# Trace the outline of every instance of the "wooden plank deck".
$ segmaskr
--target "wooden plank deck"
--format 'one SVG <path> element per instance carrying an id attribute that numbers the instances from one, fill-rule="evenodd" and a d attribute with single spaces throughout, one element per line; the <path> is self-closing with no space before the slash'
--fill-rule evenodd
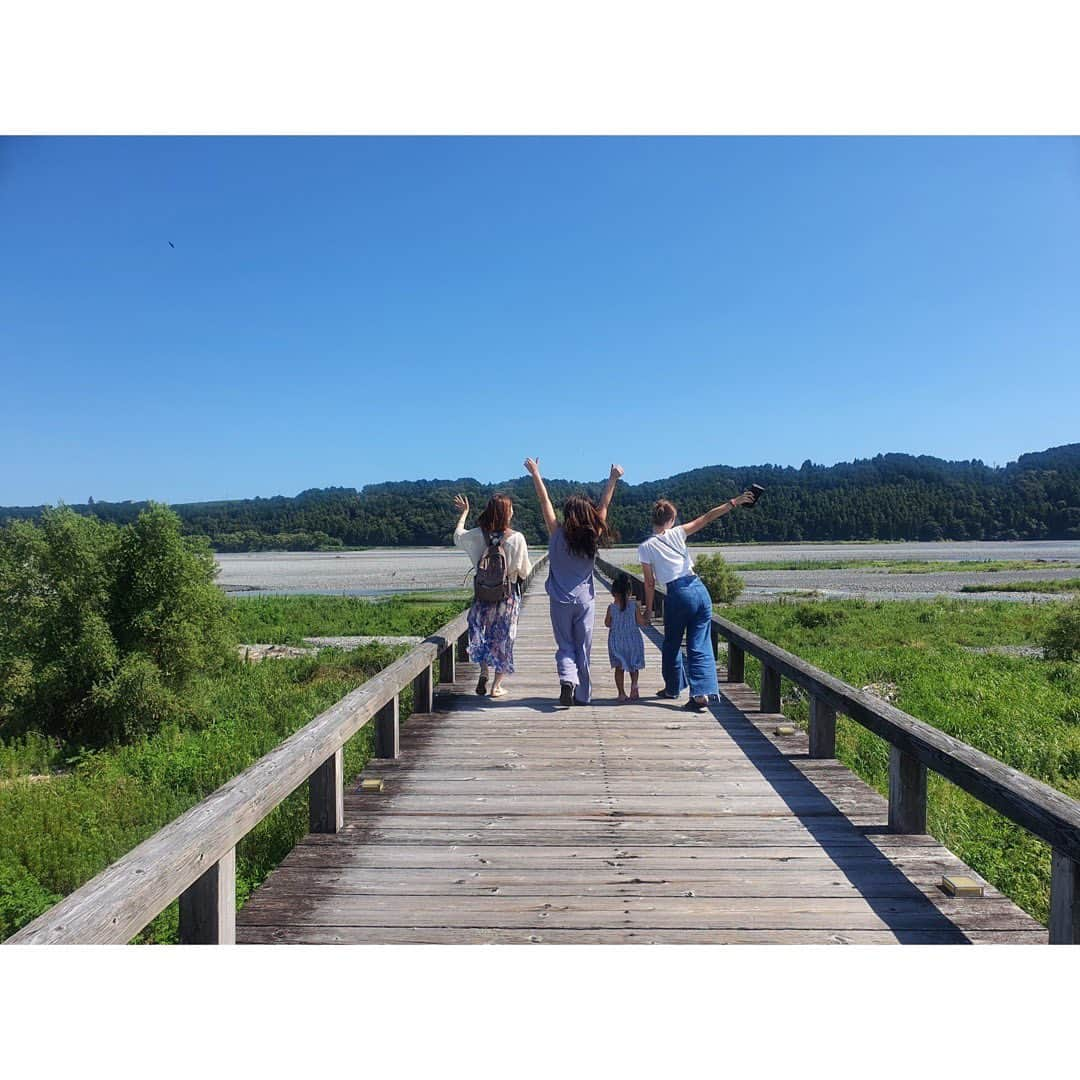
<path id="1" fill-rule="evenodd" d="M 346 789 L 344 830 L 334 835 L 308 835 L 237 914 L 237 940 L 249 943 L 1046 943 L 1047 931 L 989 885 L 982 899 L 949 899 L 937 886 L 945 871 L 977 876 L 932 837 L 889 834 L 886 802 L 838 762 L 808 759 L 806 735 L 776 736 L 779 717 L 759 713 L 756 694 L 743 684 L 720 684 L 725 701 L 700 715 L 648 696 L 633 705 L 617 705 L 601 617 L 609 599 L 598 580 L 598 616 L 593 649 L 596 698 L 591 706 L 558 710 L 552 639 L 541 573 L 524 603 L 508 696 L 498 701 L 475 696 L 476 667 L 459 663 L 457 684 L 440 687 L 435 713 L 413 716 L 403 728 L 401 758 L 370 763 L 363 776 L 384 778 L 382 793 Z M 659 632 L 647 633 L 643 696 L 660 688 Z"/>

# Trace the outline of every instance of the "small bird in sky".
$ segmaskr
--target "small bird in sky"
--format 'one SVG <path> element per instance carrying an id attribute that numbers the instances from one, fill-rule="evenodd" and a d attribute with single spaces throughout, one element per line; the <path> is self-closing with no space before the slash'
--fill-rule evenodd
<path id="1" fill-rule="evenodd" d="M 175 246 L 172 241 L 168 241 L 169 247 L 175 249 Z"/>

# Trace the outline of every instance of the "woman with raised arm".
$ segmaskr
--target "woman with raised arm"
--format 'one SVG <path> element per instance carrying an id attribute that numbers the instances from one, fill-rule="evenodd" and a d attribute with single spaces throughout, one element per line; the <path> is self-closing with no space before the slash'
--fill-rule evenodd
<path id="1" fill-rule="evenodd" d="M 757 496 L 747 492 L 722 504 L 684 525 L 676 525 L 677 509 L 669 500 L 661 499 L 655 503 L 652 514 L 654 534 L 639 546 L 638 553 L 644 576 L 646 618 L 651 620 L 656 582 L 666 586 L 662 670 L 665 686 L 657 696 L 674 700 L 689 685 L 690 697 L 685 708 L 703 712 L 707 707 L 709 698 L 719 693 L 710 629 L 712 614 L 711 598 L 703 583 L 693 572 L 693 562 L 687 549 L 687 538 L 738 506 L 753 505 Z M 684 666 L 681 649 L 685 633 L 687 646 L 687 661 Z"/>
<path id="2" fill-rule="evenodd" d="M 465 550 L 477 571 L 477 580 L 474 589 L 475 598 L 468 615 L 468 649 L 470 660 L 482 667 L 475 693 L 485 695 L 489 670 L 495 671 L 490 696 L 497 699 L 507 693 L 502 686 L 503 677 L 514 672 L 513 652 L 523 583 L 532 571 L 525 536 L 509 527 L 513 517 L 513 503 L 506 494 L 497 493 L 490 498 L 476 528 L 465 530 L 465 524 L 470 509 L 467 497 L 458 494 L 453 501 L 460 514 L 454 533 L 454 544 Z"/>
<path id="3" fill-rule="evenodd" d="M 532 477 L 549 539 L 549 572 L 546 587 L 550 602 L 551 623 L 557 646 L 556 665 L 560 686 L 559 706 L 586 705 L 591 701 L 590 661 L 595 608 L 593 573 L 598 548 L 610 535 L 607 513 L 618 479 L 624 474 L 621 466 L 613 465 L 599 506 L 583 495 L 571 495 L 564 501 L 562 525 L 558 520 L 540 473 L 539 460 L 528 458 L 524 465 Z"/>

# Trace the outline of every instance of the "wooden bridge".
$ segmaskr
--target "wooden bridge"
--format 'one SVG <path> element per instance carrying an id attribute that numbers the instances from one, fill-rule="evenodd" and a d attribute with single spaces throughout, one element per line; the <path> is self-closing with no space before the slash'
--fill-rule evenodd
<path id="1" fill-rule="evenodd" d="M 11 938 L 11 942 L 127 942 L 177 895 L 181 901 L 181 937 L 190 943 L 767 943 L 1074 943 L 1080 940 L 1080 804 L 719 618 L 714 619 L 715 640 L 727 639 L 728 659 L 721 703 L 702 715 L 650 697 L 660 685 L 658 631 L 648 631 L 642 701 L 618 706 L 607 662 L 602 615 L 608 596 L 600 580 L 593 654 L 596 696 L 592 705 L 559 710 L 542 563 L 524 604 L 507 698 L 476 697 L 476 667 L 462 662 L 463 615 L 323 714 L 256 764 Z M 1050 843 L 1053 852 L 1050 934 L 925 832 L 926 768 L 933 769 Z M 311 831 L 235 915 L 235 843 L 309 777 Z M 890 799 L 881 797 L 834 759 L 836 712 L 848 715 L 891 743 Z M 376 755 L 359 780 L 343 783 L 341 746 L 369 719 L 376 724 Z M 809 735 L 788 729 L 779 710 L 781 677 L 800 684 L 812 701 Z M 985 886 L 982 897 L 949 897 L 940 888 L 945 874 L 971 876 Z M 742 681 L 746 652 L 763 662 L 760 695 Z M 411 682 L 417 705 L 407 724 L 399 725 L 398 693 Z"/>

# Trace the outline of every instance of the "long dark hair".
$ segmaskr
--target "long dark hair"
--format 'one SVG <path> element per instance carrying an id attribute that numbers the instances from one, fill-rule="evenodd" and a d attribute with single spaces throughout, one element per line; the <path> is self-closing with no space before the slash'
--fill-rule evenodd
<path id="1" fill-rule="evenodd" d="M 489 500 L 478 520 L 479 527 L 488 533 L 503 532 L 509 527 L 512 504 L 510 497 L 502 493 L 496 493 Z"/>
<path id="2" fill-rule="evenodd" d="M 581 495 L 572 495 L 567 498 L 563 506 L 563 527 L 568 546 L 571 553 L 580 557 L 594 559 L 602 542 L 608 539 L 610 532 L 597 507 L 589 498 Z"/>
<path id="3" fill-rule="evenodd" d="M 612 584 L 611 589 L 612 593 L 618 601 L 620 610 L 625 610 L 631 589 L 631 581 L 628 575 L 624 572 L 620 572 L 616 576 Z"/>

